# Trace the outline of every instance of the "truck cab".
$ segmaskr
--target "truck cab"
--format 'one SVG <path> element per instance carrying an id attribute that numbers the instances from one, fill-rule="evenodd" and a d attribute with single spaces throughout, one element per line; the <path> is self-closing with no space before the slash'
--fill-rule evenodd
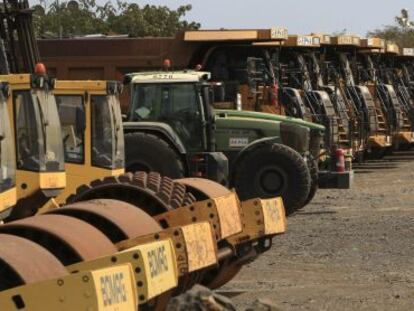
<path id="1" fill-rule="evenodd" d="M 39 207 L 44 205 L 52 198 L 57 196 L 66 186 L 66 177 L 64 169 L 64 157 L 61 136 L 61 129 L 55 99 L 52 93 L 55 81 L 42 75 L 32 74 L 18 74 L 14 75 L 1 75 L 0 80 L 8 82 L 10 91 L 10 96 L 7 101 L 8 111 L 11 118 L 12 135 L 16 149 L 16 172 L 17 204 L 10 215 L 11 219 L 27 216 L 35 213 Z"/>
<path id="2" fill-rule="evenodd" d="M 7 215 L 12 207 L 16 204 L 16 190 L 15 151 L 10 119 L 7 107 L 7 99 L 9 95 L 9 88 L 7 83 L 0 83 L 0 161 L 0 215 L 3 217 Z"/>
<path id="3" fill-rule="evenodd" d="M 56 199 L 59 204 L 63 204 L 68 196 L 76 192 L 76 188 L 80 185 L 88 185 L 94 180 L 110 176 L 118 176 L 124 173 L 124 139 L 122 127 L 122 119 L 119 101 L 119 96 L 122 87 L 118 82 L 100 81 L 71 81 L 57 80 L 53 92 L 55 97 L 62 130 L 62 135 L 65 158 L 65 168 L 67 177 L 72 181 Z"/>

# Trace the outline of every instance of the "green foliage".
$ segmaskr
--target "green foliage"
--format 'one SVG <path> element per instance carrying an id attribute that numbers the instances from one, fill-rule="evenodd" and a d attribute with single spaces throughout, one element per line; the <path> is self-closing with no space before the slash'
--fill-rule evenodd
<path id="1" fill-rule="evenodd" d="M 40 6 L 35 7 L 34 21 L 36 34 L 39 36 L 70 37 L 91 34 L 128 34 L 134 37 L 154 36 L 158 37 L 163 36 L 174 36 L 178 31 L 190 29 L 196 29 L 200 28 L 200 24 L 195 22 L 189 22 L 183 19 L 187 13 L 192 9 L 191 5 L 180 6 L 177 10 L 172 10 L 165 6 L 159 6 L 149 5 L 139 6 L 138 4 L 125 2 L 118 0 L 115 6 L 108 2 L 101 6 L 96 4 L 95 0 L 80 0 L 77 2 L 71 1 L 51 4 L 45 12 Z"/>
<path id="2" fill-rule="evenodd" d="M 401 16 L 395 16 L 395 25 L 388 25 L 380 29 L 376 29 L 372 31 L 368 32 L 368 36 L 375 37 L 379 37 L 389 41 L 393 41 L 402 47 L 414 47 L 414 23 L 409 20 L 409 15 L 407 10 L 403 9 L 401 12 Z"/>

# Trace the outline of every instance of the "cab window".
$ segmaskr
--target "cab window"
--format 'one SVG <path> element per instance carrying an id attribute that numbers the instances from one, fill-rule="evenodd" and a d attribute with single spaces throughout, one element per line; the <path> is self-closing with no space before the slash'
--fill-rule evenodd
<path id="1" fill-rule="evenodd" d="M 72 96 L 64 95 L 55 95 L 62 129 L 62 134 L 65 156 L 65 162 L 79 164 L 84 163 L 85 159 L 85 109 L 83 100 L 83 96 L 77 95 Z"/>
<path id="2" fill-rule="evenodd" d="M 92 120 L 92 165 L 104 168 L 113 168 L 113 148 L 114 144 L 113 139 L 113 131 L 112 112 L 108 103 L 106 96 L 94 96 L 91 98 Z"/>
<path id="3" fill-rule="evenodd" d="M 19 91 L 13 93 L 13 99 L 16 119 L 15 126 L 16 130 L 17 152 L 17 168 L 20 169 L 32 171 L 36 171 L 40 170 L 41 162 L 40 156 L 41 154 L 40 150 L 44 147 L 44 141 L 39 129 L 39 125 L 41 121 L 38 117 L 39 114 L 32 100 L 32 96 L 30 91 Z"/>
<path id="4" fill-rule="evenodd" d="M 164 122 L 172 127 L 185 145 L 190 150 L 199 150 L 203 148 L 204 138 L 203 134 L 202 113 L 200 101 L 200 93 L 194 84 L 190 83 L 182 83 L 170 84 L 167 83 L 163 84 L 136 84 L 134 87 L 132 109 L 133 119 L 137 121 L 149 121 Z"/>

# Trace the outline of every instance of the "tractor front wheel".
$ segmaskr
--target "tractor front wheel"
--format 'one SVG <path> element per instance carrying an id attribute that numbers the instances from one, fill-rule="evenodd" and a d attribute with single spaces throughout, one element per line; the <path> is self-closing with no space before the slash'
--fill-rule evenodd
<path id="1" fill-rule="evenodd" d="M 283 198 L 284 203 L 287 214 L 291 214 L 304 206 L 309 195 L 311 184 L 311 178 L 309 170 L 306 163 L 300 154 L 288 146 L 274 143 L 270 143 L 261 145 L 252 150 L 247 152 L 236 165 L 237 167 L 234 175 L 233 184 L 241 200 L 245 200 L 258 197 L 263 198 L 270 198 L 280 196 Z"/>

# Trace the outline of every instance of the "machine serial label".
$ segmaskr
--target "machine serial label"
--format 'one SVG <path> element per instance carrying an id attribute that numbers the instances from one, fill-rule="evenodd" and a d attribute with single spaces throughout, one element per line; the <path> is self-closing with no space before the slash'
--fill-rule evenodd
<path id="1" fill-rule="evenodd" d="M 123 265 L 97 270 L 91 272 L 95 287 L 99 310 L 111 311 L 122 310 L 128 310 L 131 308 L 135 308 L 137 303 L 136 290 L 132 287 L 135 281 L 130 264 L 126 265 Z"/>
<path id="2" fill-rule="evenodd" d="M 165 273 L 169 271 L 168 263 L 165 246 L 164 245 L 160 247 L 149 251 L 147 254 L 149 262 L 151 278 L 153 278 L 163 273 Z"/>
<path id="3" fill-rule="evenodd" d="M 147 300 L 151 299 L 177 286 L 178 280 L 178 276 L 176 260 L 176 256 L 174 251 L 172 242 L 169 238 L 165 240 L 154 242 L 138 246 L 145 267 L 146 283 L 145 282 L 147 292 L 146 297 Z"/>
<path id="4" fill-rule="evenodd" d="M 101 292 L 103 300 L 104 307 L 116 305 L 123 303 L 127 301 L 127 294 L 126 289 L 125 278 L 123 273 L 117 273 L 101 276 L 100 278 Z"/>
<path id="5" fill-rule="evenodd" d="M 275 28 L 271 28 L 271 39 L 287 39 L 288 37 L 288 30 L 286 28 L 274 27 Z"/>
<path id="6" fill-rule="evenodd" d="M 246 137 L 232 137 L 230 138 L 229 139 L 229 147 L 234 148 L 238 148 L 247 146 L 249 143 L 249 139 Z"/>

